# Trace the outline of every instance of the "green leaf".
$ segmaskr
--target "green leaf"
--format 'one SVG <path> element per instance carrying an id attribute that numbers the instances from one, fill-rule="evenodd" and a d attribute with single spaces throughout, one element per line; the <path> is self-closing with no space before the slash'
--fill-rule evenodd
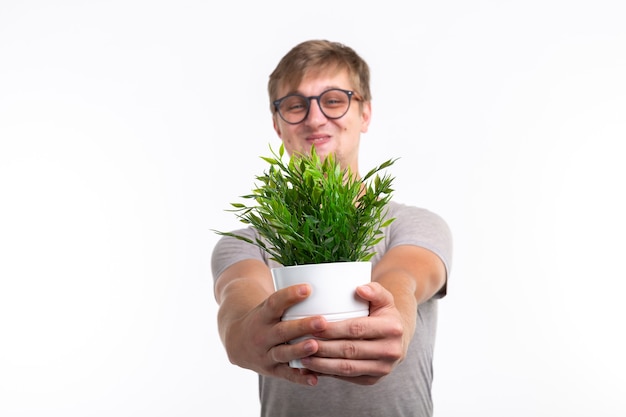
<path id="1" fill-rule="evenodd" d="M 231 203 L 232 210 L 241 222 L 256 229 L 260 238 L 254 241 L 244 236 L 238 238 L 261 248 L 275 261 L 287 266 L 310 263 L 361 260 L 368 260 L 374 255 L 372 248 L 384 238 L 382 230 L 395 220 L 386 218 L 386 206 L 391 198 L 393 177 L 388 175 L 380 176 L 380 171 L 391 166 L 397 159 L 391 159 L 371 170 L 362 178 L 341 167 L 332 154 L 321 159 L 313 145 L 308 154 L 295 154 L 284 161 L 285 149 L 282 142 L 277 153 L 270 146 L 271 156 L 261 157 L 269 166 L 263 174 L 256 176 L 257 183 L 250 194 L 240 197 L 255 204 Z M 215 232 L 219 234 L 236 237 L 231 233 Z"/>

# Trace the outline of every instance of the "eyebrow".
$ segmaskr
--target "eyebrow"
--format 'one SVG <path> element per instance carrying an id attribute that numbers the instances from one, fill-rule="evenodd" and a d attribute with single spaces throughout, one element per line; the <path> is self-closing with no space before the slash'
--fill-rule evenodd
<path id="1" fill-rule="evenodd" d="M 346 88 L 334 85 L 329 85 L 331 86 L 326 86 L 316 95 L 318 95 L 331 89 L 339 89 L 352 91 L 352 88 Z M 296 94 L 301 95 L 307 97 L 311 97 L 308 95 L 304 94 L 304 93 L 297 90 L 293 90 L 288 92 L 284 95 L 281 97 L 284 97 L 288 95 Z"/>

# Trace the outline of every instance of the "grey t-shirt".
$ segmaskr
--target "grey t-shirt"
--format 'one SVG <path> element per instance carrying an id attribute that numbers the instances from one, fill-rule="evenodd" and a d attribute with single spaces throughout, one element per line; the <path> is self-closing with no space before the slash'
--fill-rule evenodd
<path id="1" fill-rule="evenodd" d="M 432 364 L 436 331 L 438 299 L 446 295 L 447 281 L 445 287 L 434 297 L 420 305 L 417 312 L 416 330 L 405 359 L 393 372 L 372 386 L 363 386 L 325 377 L 320 379 L 316 387 L 308 387 L 272 377 L 259 376 L 259 388 L 262 417 L 362 417 L 366 416 L 387 417 L 432 417 L 433 409 L 431 393 L 433 374 Z M 384 229 L 385 237 L 374 249 L 377 254 L 371 259 L 374 266 L 388 249 L 399 245 L 414 245 L 426 248 L 440 257 L 444 264 L 449 278 L 452 256 L 452 237 L 449 227 L 441 217 L 431 211 L 391 201 L 387 216 L 397 219 Z M 229 237 L 223 237 L 217 242 L 212 255 L 212 272 L 215 280 L 226 268 L 239 261 L 252 258 L 262 260 L 270 267 L 278 266 L 275 262 L 270 261 L 266 253 L 254 245 Z M 236 231 L 251 236 L 255 236 L 255 231 L 249 228 Z"/>

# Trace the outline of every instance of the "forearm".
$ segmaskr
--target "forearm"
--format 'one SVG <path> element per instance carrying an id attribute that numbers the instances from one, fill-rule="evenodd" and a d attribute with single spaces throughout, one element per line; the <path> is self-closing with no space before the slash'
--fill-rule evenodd
<path id="1" fill-rule="evenodd" d="M 251 311 L 263 302 L 274 290 L 269 271 L 265 265 L 259 261 L 250 260 L 240 262 L 228 268 L 217 280 L 215 287 L 215 298 L 219 305 L 218 316 L 218 328 L 221 339 L 228 352 L 229 348 L 229 332 L 235 326 Z"/>
<path id="2" fill-rule="evenodd" d="M 254 371 L 259 374 L 282 378 L 301 384 L 312 385 L 317 384 L 317 376 L 303 373 L 289 367 L 289 361 L 315 353 L 317 346 L 308 347 L 303 344 L 290 345 L 284 342 L 326 329 L 325 323 L 315 318 L 282 322 L 281 317 L 285 309 L 296 303 L 300 302 L 310 295 L 310 287 L 301 285 L 275 291 L 270 270 L 263 262 L 256 260 L 246 260 L 234 264 L 218 277 L 215 287 L 215 297 L 220 306 L 218 312 L 218 330 L 229 359 L 235 365 Z"/>
<path id="3" fill-rule="evenodd" d="M 226 348 L 228 349 L 228 332 L 234 326 L 247 314 L 261 303 L 270 295 L 261 285 L 251 279 L 243 278 L 232 280 L 223 287 L 218 300 L 219 304 L 219 308 L 217 318 L 220 337 Z"/>
<path id="4" fill-rule="evenodd" d="M 433 253 L 423 248 L 407 245 L 392 248 L 376 266 L 373 272 L 372 280 L 378 282 L 393 295 L 394 305 L 402 318 L 405 347 L 407 347 L 414 333 L 417 319 L 417 310 L 420 304 L 427 301 L 435 295 L 444 284 L 446 279 L 445 268 L 440 259 Z"/>
<path id="5" fill-rule="evenodd" d="M 442 288 L 446 280 L 446 272 L 444 264 L 439 257 L 429 250 L 420 247 L 407 245 L 391 248 L 374 269 L 372 275 L 372 280 L 378 282 L 396 295 L 411 295 L 418 305 L 429 300 Z"/>

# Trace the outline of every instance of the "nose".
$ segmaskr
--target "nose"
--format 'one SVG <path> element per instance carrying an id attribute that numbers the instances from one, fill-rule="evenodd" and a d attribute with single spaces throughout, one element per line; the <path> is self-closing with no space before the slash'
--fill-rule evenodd
<path id="1" fill-rule="evenodd" d="M 308 124 L 323 124 L 328 120 L 324 113 L 322 112 L 320 103 L 319 98 L 311 98 L 308 114 L 304 122 Z M 315 106 L 313 100 L 317 101 Z"/>

